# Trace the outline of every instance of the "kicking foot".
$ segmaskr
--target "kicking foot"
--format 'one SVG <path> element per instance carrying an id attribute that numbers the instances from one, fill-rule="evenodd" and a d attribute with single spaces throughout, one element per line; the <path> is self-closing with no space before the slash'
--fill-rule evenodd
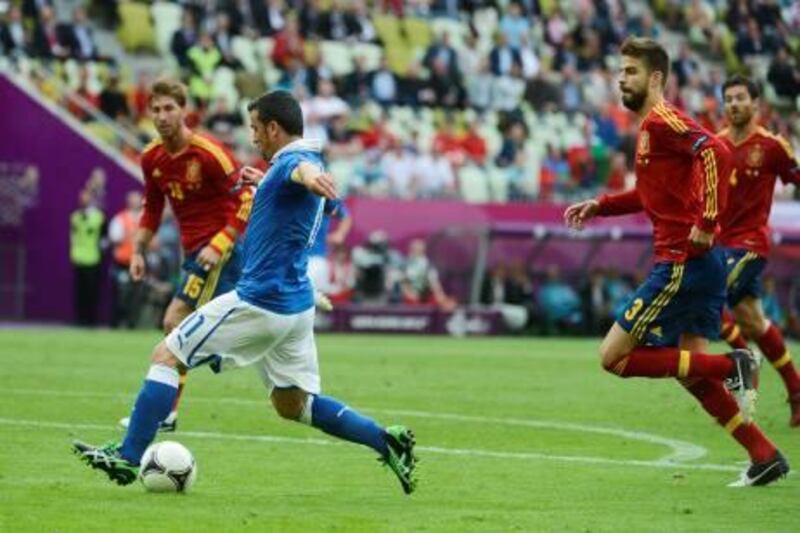
<path id="1" fill-rule="evenodd" d="M 731 487 L 764 486 L 784 478 L 790 472 L 790 467 L 787 461 L 782 454 L 778 451 L 772 459 L 761 463 L 753 463 L 743 472 L 738 480 L 733 482 L 727 486 Z"/>
<path id="2" fill-rule="evenodd" d="M 386 455 L 380 460 L 390 468 L 398 478 L 405 494 L 411 494 L 415 489 L 417 484 L 417 480 L 414 474 L 416 467 L 417 459 L 414 453 L 415 439 L 413 432 L 409 429 L 403 426 L 391 426 L 386 429 L 388 446 Z"/>
<path id="3" fill-rule="evenodd" d="M 738 349 L 727 354 L 727 357 L 731 359 L 733 363 L 733 368 L 725 383 L 726 388 L 734 395 L 745 422 L 751 422 L 755 410 L 755 404 L 757 393 L 754 387 L 753 377 L 757 369 L 757 363 L 754 356 L 750 350 L 742 349 Z"/>
<path id="4" fill-rule="evenodd" d="M 114 442 L 109 443 L 102 447 L 97 447 L 78 441 L 73 441 L 73 452 L 84 462 L 93 469 L 99 469 L 106 473 L 109 479 L 122 486 L 132 484 L 138 475 L 139 467 L 129 462 L 120 455 L 119 448 L 119 444 Z"/>
<path id="5" fill-rule="evenodd" d="M 177 413 L 172 412 L 165 420 L 159 423 L 158 432 L 162 433 L 166 433 L 175 432 L 177 427 Z M 129 426 L 130 422 L 130 417 L 125 417 L 120 419 L 118 423 L 121 428 L 127 430 Z"/>

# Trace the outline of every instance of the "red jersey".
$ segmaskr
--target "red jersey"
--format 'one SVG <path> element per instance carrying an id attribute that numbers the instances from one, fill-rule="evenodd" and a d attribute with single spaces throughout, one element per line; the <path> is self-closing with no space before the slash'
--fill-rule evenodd
<path id="1" fill-rule="evenodd" d="M 768 221 L 772 205 L 775 183 L 778 176 L 785 183 L 794 183 L 800 185 L 800 165 L 794 155 L 791 145 L 783 138 L 759 126 L 749 137 L 737 144 L 731 139 L 729 129 L 724 129 L 718 134 L 732 153 L 732 162 L 734 169 L 728 193 L 726 209 L 720 219 L 721 230 L 720 241 L 724 246 L 745 249 L 766 258 L 769 251 L 769 232 Z"/>
<path id="2" fill-rule="evenodd" d="M 249 214 L 251 194 L 248 188 L 236 189 L 239 165 L 227 149 L 218 141 L 207 135 L 192 133 L 189 145 L 176 154 L 169 153 L 160 140 L 154 141 L 144 149 L 141 160 L 145 183 L 144 207 L 139 226 L 155 232 L 160 225 L 166 197 L 169 201 L 179 226 L 182 245 L 186 253 L 191 253 L 206 245 L 219 232 L 230 224 L 240 233 L 244 231 Z"/>
<path id="3" fill-rule="evenodd" d="M 729 153 L 722 142 L 672 105 L 663 102 L 653 107 L 639 127 L 635 160 L 636 188 L 621 194 L 601 196 L 599 215 L 606 216 L 631 213 L 644 210 L 652 222 L 654 230 L 654 250 L 656 261 L 681 262 L 696 254 L 688 239 L 692 225 L 709 233 L 716 229 L 718 216 L 723 207 L 719 202 L 726 198 L 729 162 Z"/>

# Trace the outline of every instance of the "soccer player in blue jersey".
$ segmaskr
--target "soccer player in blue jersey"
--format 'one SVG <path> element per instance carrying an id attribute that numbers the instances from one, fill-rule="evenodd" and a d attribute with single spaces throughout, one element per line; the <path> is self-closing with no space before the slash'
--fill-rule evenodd
<path id="1" fill-rule="evenodd" d="M 143 453 L 155 437 L 159 422 L 167 416 L 178 390 L 179 370 L 209 365 L 214 372 L 251 365 L 259 371 L 279 416 L 315 427 L 328 434 L 373 448 L 399 479 L 405 493 L 410 494 L 416 486 L 413 432 L 401 425 L 385 428 L 335 399 L 321 394 L 314 332 L 314 294 L 307 275 L 308 252 L 319 230 L 326 202 L 336 199 L 336 190 L 330 177 L 323 168 L 319 143 L 302 140 L 303 122 L 299 103 L 286 91 L 276 91 L 263 95 L 248 106 L 254 143 L 271 165 L 265 176 L 244 171 L 244 178 L 258 185 L 244 244 L 244 268 L 235 290 L 218 297 L 194 311 L 154 349 L 150 368 L 135 403 L 124 442 L 95 447 L 76 440 L 73 451 L 91 467 L 105 472 L 111 480 L 123 486 L 134 482 Z"/>

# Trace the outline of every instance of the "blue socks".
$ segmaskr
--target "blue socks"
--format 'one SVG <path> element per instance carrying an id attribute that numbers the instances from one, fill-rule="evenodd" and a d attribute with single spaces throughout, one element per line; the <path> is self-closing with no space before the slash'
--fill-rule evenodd
<path id="1" fill-rule="evenodd" d="M 310 421 L 307 411 L 301 421 L 308 423 L 328 434 L 348 441 L 361 444 L 372 448 L 382 456 L 386 455 L 387 449 L 386 432 L 374 420 L 360 414 L 333 398 L 325 396 L 309 394 L 306 406 L 306 411 L 310 410 Z"/>
<path id="2" fill-rule="evenodd" d="M 146 449 L 154 439 L 161 421 L 167 418 L 172 408 L 178 391 L 179 375 L 177 369 L 161 365 L 154 365 L 150 367 L 145 381 L 138 395 L 131 417 L 127 433 L 120 450 L 122 457 L 134 464 L 139 464 L 140 460 Z"/>

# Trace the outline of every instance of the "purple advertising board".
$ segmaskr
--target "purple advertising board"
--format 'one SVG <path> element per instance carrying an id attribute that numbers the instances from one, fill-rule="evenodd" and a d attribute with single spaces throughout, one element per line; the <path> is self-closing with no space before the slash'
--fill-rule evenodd
<path id="1" fill-rule="evenodd" d="M 3 111 L 0 115 L 0 187 L 6 192 L 1 199 L 3 214 L 0 230 L 6 250 L 1 256 L 5 265 L 0 272 L 21 276 L 23 283 L 21 308 L 6 309 L 5 319 L 70 322 L 73 317 L 73 275 L 69 258 L 70 215 L 77 207 L 79 193 L 93 172 L 102 171 L 106 177 L 105 194 L 102 207 L 108 219 L 123 206 L 126 191 L 141 187 L 135 176 L 74 128 L 50 107 L 34 98 L 4 75 L 0 73 L 0 100 L 3 104 Z M 9 291 L 1 296 L 10 300 L 14 297 Z M 15 272 L 20 266 L 24 272 Z"/>

